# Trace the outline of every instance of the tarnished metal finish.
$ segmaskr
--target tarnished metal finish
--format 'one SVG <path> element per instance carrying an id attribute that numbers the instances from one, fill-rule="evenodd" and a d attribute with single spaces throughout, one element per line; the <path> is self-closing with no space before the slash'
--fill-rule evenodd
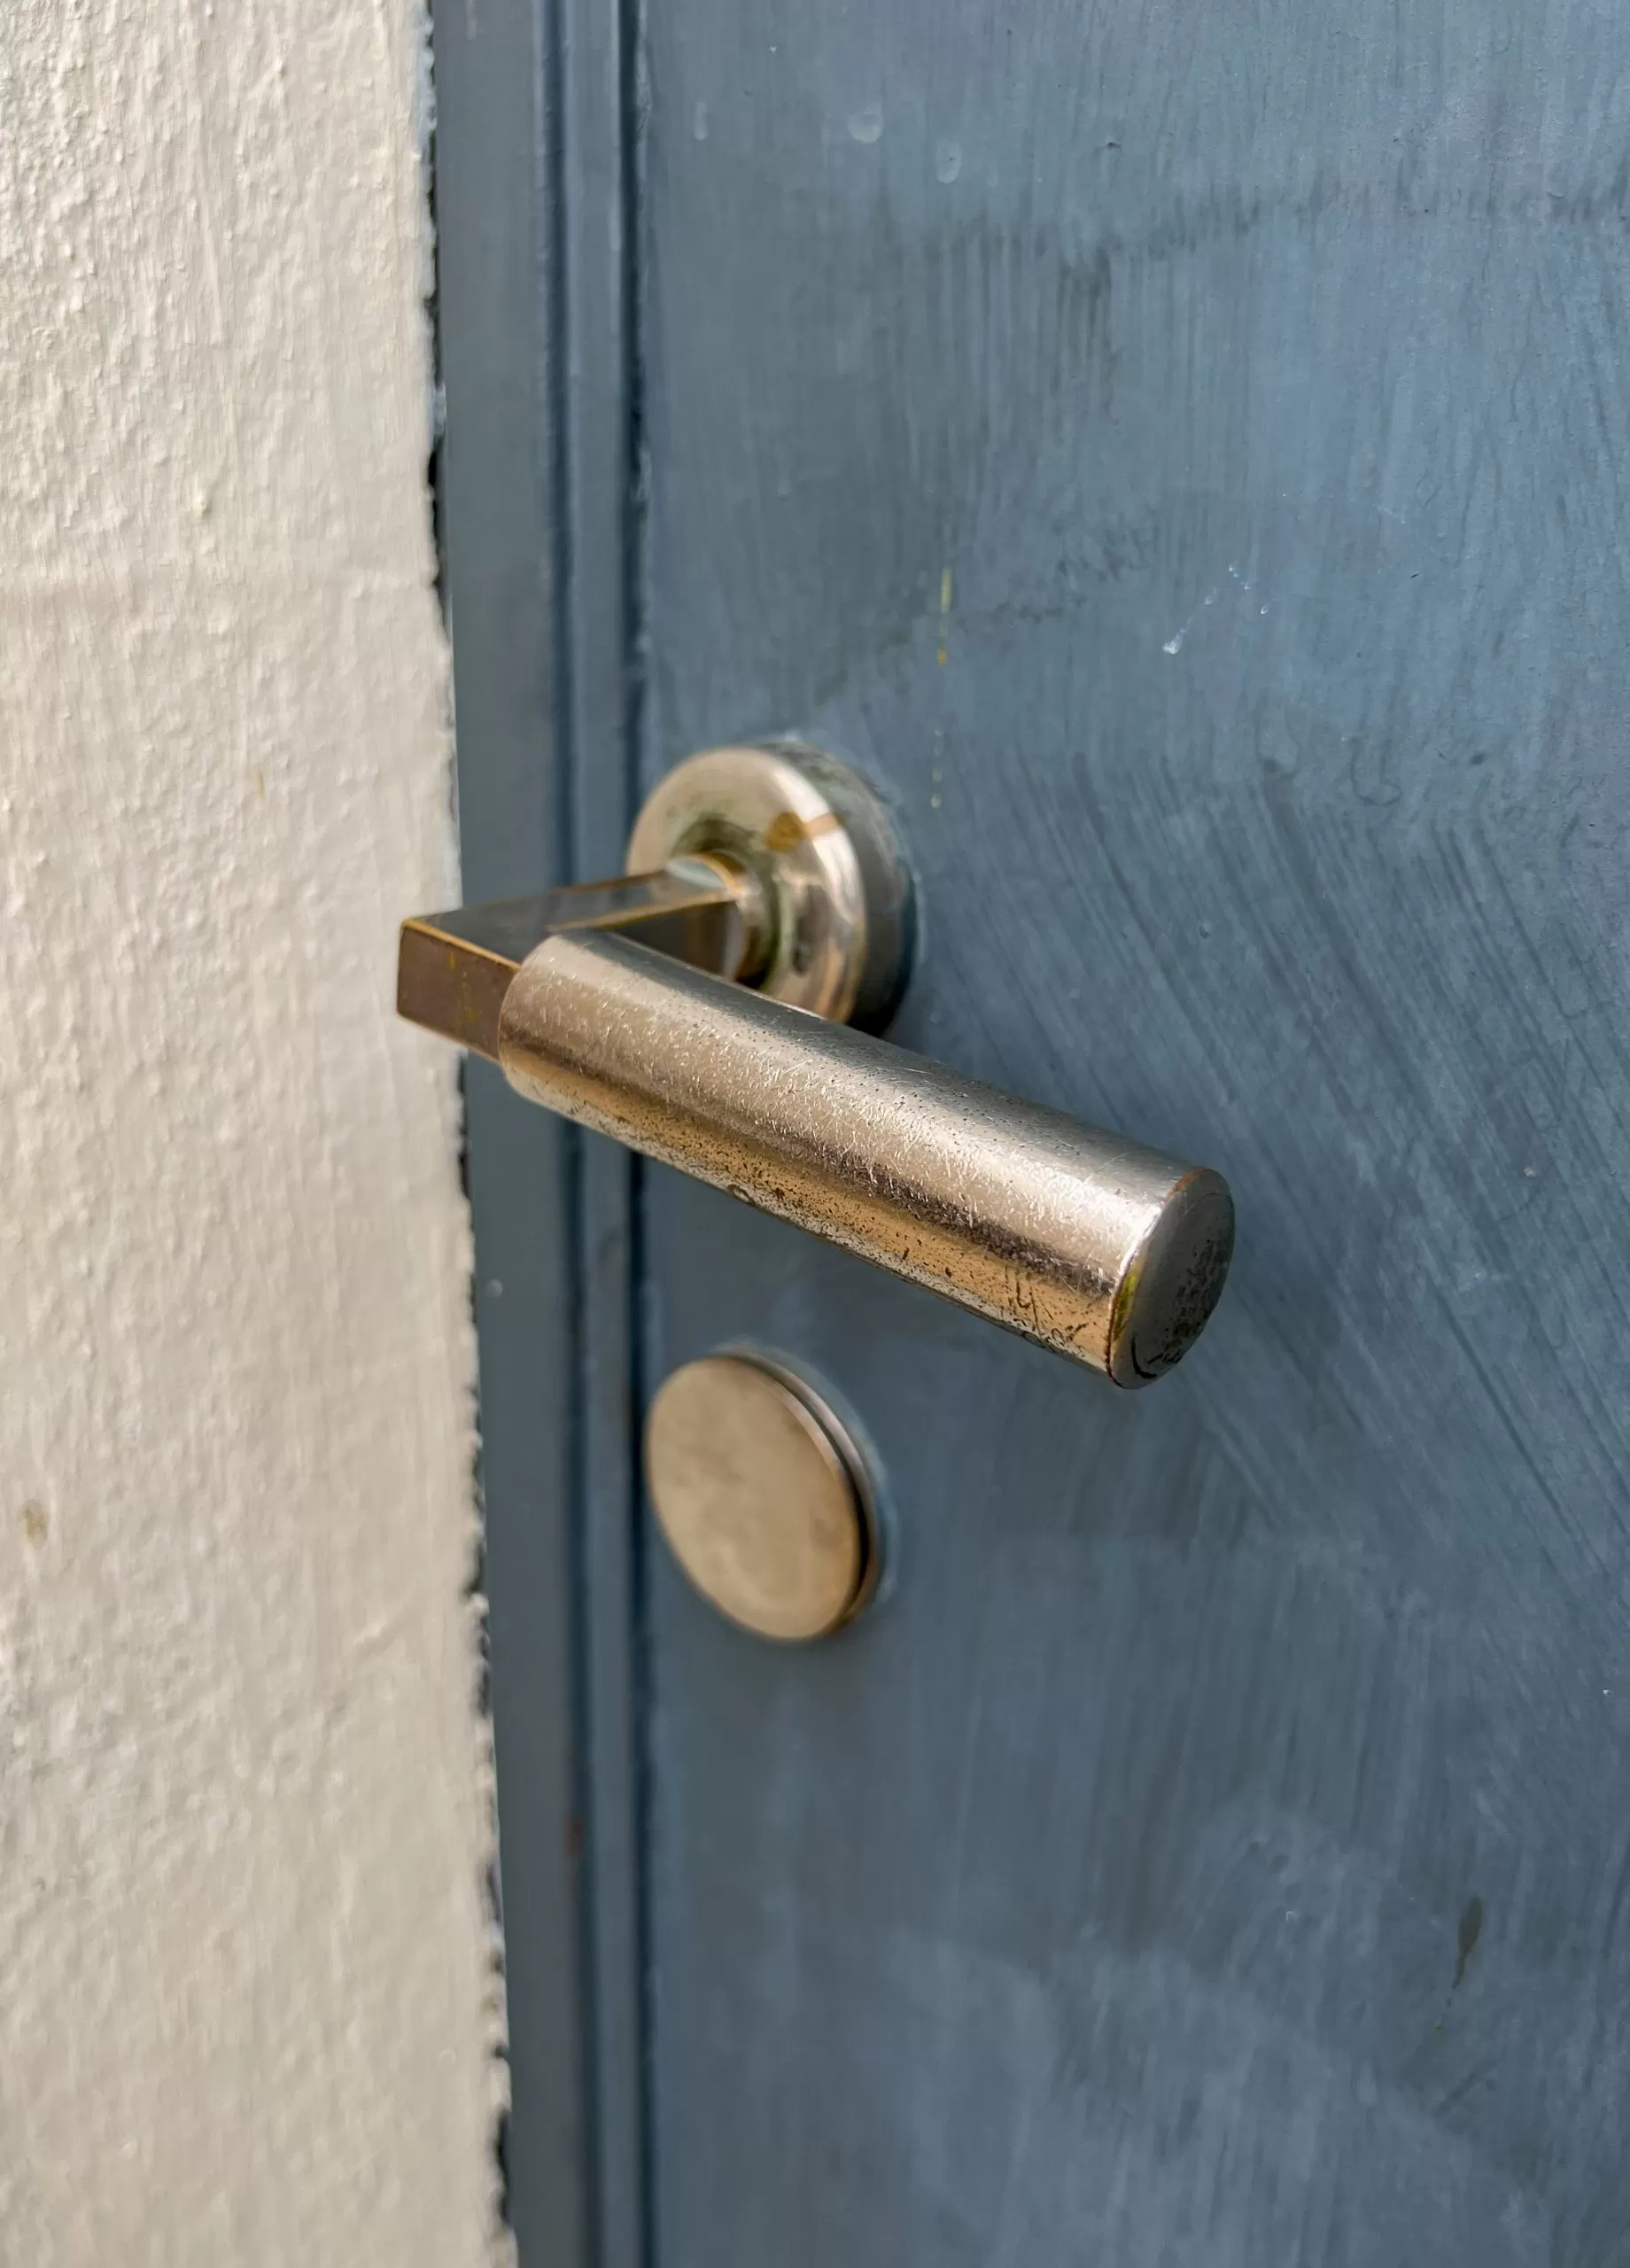
<path id="1" fill-rule="evenodd" d="M 898 990 L 910 951 L 911 898 L 904 866 L 884 807 L 847 766 L 797 743 L 710 750 L 678 766 L 655 790 L 637 821 L 625 878 L 410 921 L 401 930 L 398 1007 L 403 1014 L 498 1060 L 520 1091 L 1102 1371 L 1123 1386 L 1143 1385 L 1173 1366 L 1203 1326 L 1220 1293 L 1233 1241 L 1232 1204 L 1222 1180 L 962 1078 L 848 1027 L 881 1018 Z"/>
<path id="2" fill-rule="evenodd" d="M 1222 1179 L 973 1082 L 863 1033 L 816 1019 L 664 959 L 622 936 L 583 931 L 556 935 L 529 955 L 508 989 L 499 1022 L 499 1059 L 512 1085 L 528 1097 L 816 1233 L 874 1263 L 1134 1387 L 1171 1369 L 1201 1330 L 1220 1294 L 1233 1243 L 1233 1205 Z"/>
<path id="3" fill-rule="evenodd" d="M 637 819 L 623 877 L 408 920 L 402 926 L 399 948 L 398 1013 L 485 1055 L 495 1054 L 498 1012 L 510 975 L 538 943 L 563 928 L 621 929 L 676 959 L 762 990 L 770 997 L 830 1018 L 868 1025 L 885 1017 L 904 981 L 911 944 L 911 886 L 889 816 L 871 788 L 839 760 L 800 743 L 788 742 L 706 750 L 681 763 L 656 785 Z"/>
<path id="4" fill-rule="evenodd" d="M 646 1472 L 652 1503 L 670 1547 L 691 1582 L 723 1615 L 760 1635 L 782 1642 L 827 1635 L 853 1617 L 876 1588 L 879 1562 L 878 1532 L 865 1464 L 839 1419 L 805 1381 L 759 1358 L 730 1352 L 690 1363 L 667 1379 L 652 1402 L 646 1432 Z"/>
<path id="5" fill-rule="evenodd" d="M 883 1021 L 904 982 L 911 946 L 911 892 L 908 873 L 889 815 L 873 790 L 846 765 L 806 744 L 787 741 L 704 750 L 677 765 L 655 788 L 637 819 L 625 860 L 631 871 L 661 867 L 677 858 L 722 854 L 757 876 L 764 892 L 770 932 L 765 964 L 754 980 L 766 996 L 831 1019 L 869 1026 Z"/>
<path id="6" fill-rule="evenodd" d="M 657 872 L 631 874 L 611 880 L 407 920 L 401 926 L 399 950 L 397 1013 L 482 1054 L 496 1059 L 498 1020 L 505 990 L 522 961 L 546 936 L 566 928 L 618 929 L 637 936 L 655 949 L 726 978 L 749 981 L 761 971 L 768 953 L 769 927 L 764 890 L 754 874 L 726 856 L 677 858 Z"/>

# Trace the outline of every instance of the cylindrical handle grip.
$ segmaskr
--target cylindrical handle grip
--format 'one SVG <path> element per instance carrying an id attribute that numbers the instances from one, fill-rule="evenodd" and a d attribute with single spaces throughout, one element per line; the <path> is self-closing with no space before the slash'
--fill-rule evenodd
<path id="1" fill-rule="evenodd" d="M 677 963 L 613 933 L 581 931 L 555 934 L 527 957 L 508 985 L 499 1021 L 499 1057 L 509 1082 L 524 1095 L 1097 1370 L 1126 1387 L 1145 1385 L 1172 1367 L 1198 1335 L 1219 1298 L 1233 1244 L 1233 1204 L 1223 1179 L 997 1091 L 849 1027 L 820 1019 Z"/>

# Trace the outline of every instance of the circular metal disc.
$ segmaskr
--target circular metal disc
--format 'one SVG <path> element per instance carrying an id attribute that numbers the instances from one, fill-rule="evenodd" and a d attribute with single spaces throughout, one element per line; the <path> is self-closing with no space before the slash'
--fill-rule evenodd
<path id="1" fill-rule="evenodd" d="M 771 927 L 767 963 L 757 983 L 768 996 L 835 1021 L 879 1023 L 893 1006 L 905 975 L 910 943 L 910 882 L 889 816 L 876 794 L 846 764 L 802 742 L 778 742 L 704 750 L 679 764 L 656 784 L 637 819 L 625 858 L 629 874 L 653 872 L 677 858 L 722 853 L 750 869 L 763 889 Z"/>
<path id="2" fill-rule="evenodd" d="M 659 1523 L 683 1571 L 701 1594 L 730 1619 L 765 1637 L 785 1641 L 814 1639 L 835 1630 L 862 1606 L 874 1584 L 877 1553 L 864 1469 L 841 1424 L 808 1387 L 747 1356 L 718 1354 L 686 1365 L 667 1378 L 653 1402 L 645 1434 L 648 1481 Z"/>

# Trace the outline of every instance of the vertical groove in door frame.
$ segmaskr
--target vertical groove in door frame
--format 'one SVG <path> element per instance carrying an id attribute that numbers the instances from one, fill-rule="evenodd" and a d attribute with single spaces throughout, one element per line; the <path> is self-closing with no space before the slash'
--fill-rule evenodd
<path id="1" fill-rule="evenodd" d="M 640 1590 L 632 1340 L 634 1186 L 626 1158 L 520 1102 L 490 1065 L 470 1061 L 465 1096 L 481 1371 L 482 1486 L 512 2081 L 505 2188 L 522 2268 L 642 2268 L 648 2254 L 637 1630 Z M 454 656 L 461 848 L 467 899 L 517 894 L 577 873 L 617 871 L 631 811 L 638 732 L 635 310 L 634 9 L 574 0 L 439 0 L 434 12 L 439 351 L 446 420 L 439 466 L 443 563 Z"/>
<path id="2" fill-rule="evenodd" d="M 647 2212 L 648 2112 L 639 1633 L 641 1604 L 634 1317 L 639 1262 L 638 1163 L 617 1145 L 578 1136 L 580 1503 L 583 1515 L 582 1613 L 588 1838 L 586 1969 L 592 2009 L 587 2064 L 596 2268 L 644 2268 L 650 2249 Z M 638 11 L 632 0 L 560 0 L 565 361 L 563 423 L 568 544 L 569 754 L 574 865 L 578 876 L 618 873 L 633 814 L 640 722 L 638 286 Z"/>
<path id="3" fill-rule="evenodd" d="M 563 1127 L 515 1097 L 493 1066 L 470 1059 L 464 1085 L 480 1362 L 481 1468 L 492 1713 L 500 1786 L 500 1863 L 512 2100 L 503 2154 L 507 2210 L 524 2268 L 586 2268 L 590 2256 L 584 2081 L 586 2026 L 580 1951 L 582 1773 L 573 1552 L 574 1274 L 572 1147 Z M 559 261 L 548 9 L 530 0 L 439 0 L 433 20 L 439 352 L 446 415 L 439 469 L 445 588 L 454 644 L 460 834 L 464 892 L 471 900 L 520 893 L 563 876 L 569 862 L 558 726 L 563 701 L 558 426 L 555 393 Z"/>

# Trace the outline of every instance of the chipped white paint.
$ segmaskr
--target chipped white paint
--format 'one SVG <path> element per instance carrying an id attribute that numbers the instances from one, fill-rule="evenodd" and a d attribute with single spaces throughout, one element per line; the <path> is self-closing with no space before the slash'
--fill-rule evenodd
<path id="1" fill-rule="evenodd" d="M 847 132 L 854 141 L 864 145 L 874 144 L 881 139 L 884 127 L 883 111 L 880 104 L 871 103 L 852 113 L 847 121 Z"/>
<path id="2" fill-rule="evenodd" d="M 1161 651 L 1173 657 L 1179 654 L 1191 631 L 1202 614 L 1215 605 L 1220 594 L 1220 586 L 1213 586 L 1207 593 L 1200 603 L 1162 645 Z M 1243 577 L 1237 564 L 1230 563 L 1226 570 L 1227 576 L 1242 592 L 1249 594 L 1253 587 L 1250 579 Z M 1264 604 L 1260 610 L 1261 615 L 1266 615 L 1269 608 Z"/>
<path id="3" fill-rule="evenodd" d="M 6 1161 L 0 1282 L 0 2256 L 36 2268 L 298 2263 L 456 2268 L 489 2256 L 491 2085 L 480 1868 L 485 1854 L 465 1584 L 471 1558 L 466 1227 L 454 1179 L 453 1061 L 392 1021 L 392 920 L 453 888 L 440 645 L 424 501 L 424 239 L 414 131 L 422 36 L 414 0 L 151 7 L 138 0 L 11 0 L 0 61 L 0 1136 Z"/>

